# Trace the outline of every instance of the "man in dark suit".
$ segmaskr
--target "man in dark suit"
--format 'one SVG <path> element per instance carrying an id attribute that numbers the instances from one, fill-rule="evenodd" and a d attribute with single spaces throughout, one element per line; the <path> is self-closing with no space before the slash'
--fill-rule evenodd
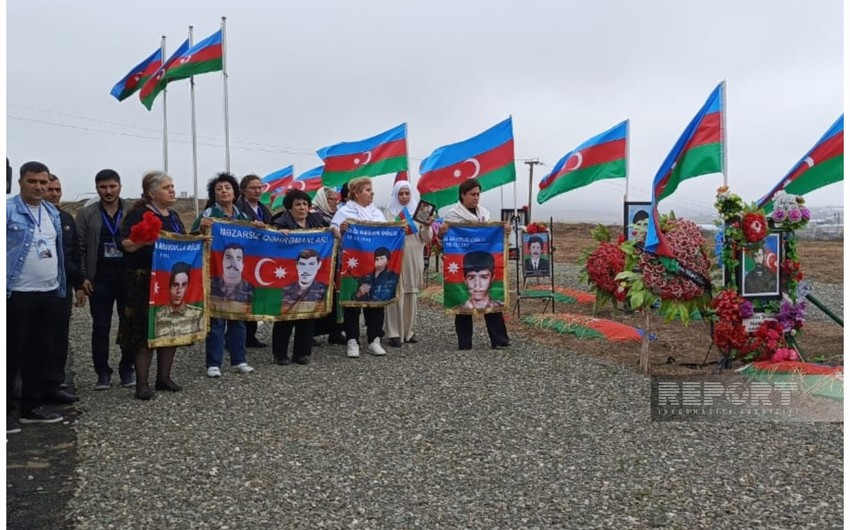
<path id="1" fill-rule="evenodd" d="M 267 224 L 271 224 L 272 218 L 272 213 L 266 205 L 260 202 L 261 197 L 264 192 L 264 185 L 260 177 L 254 174 L 248 174 L 241 179 L 240 184 L 240 189 L 241 193 L 236 202 L 237 207 L 248 215 L 251 221 L 259 221 Z M 246 347 L 259 348 L 265 347 L 268 345 L 260 341 L 256 336 L 258 325 L 257 321 L 246 321 Z"/>
<path id="2" fill-rule="evenodd" d="M 533 236 L 528 239 L 529 256 L 526 257 L 524 267 L 526 276 L 549 276 L 549 262 L 547 258 L 542 257 L 543 241 L 541 237 L 537 236 Z"/>

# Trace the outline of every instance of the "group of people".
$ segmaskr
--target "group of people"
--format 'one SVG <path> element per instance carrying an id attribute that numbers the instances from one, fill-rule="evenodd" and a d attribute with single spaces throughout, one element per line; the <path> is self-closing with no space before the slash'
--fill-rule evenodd
<path id="1" fill-rule="evenodd" d="M 163 231 L 179 234 L 207 232 L 215 219 L 238 220 L 285 232 L 330 227 L 341 238 L 353 221 L 393 222 L 416 209 L 411 186 L 408 181 L 395 182 L 389 208 L 376 208 L 371 178 L 353 178 L 340 192 L 328 187 L 319 190 L 314 200 L 305 192 L 293 189 L 286 194 L 283 211 L 275 215 L 260 200 L 265 188 L 258 175 L 247 175 L 239 181 L 230 173 L 220 173 L 208 182 L 208 202 L 188 231 L 175 210 L 176 196 L 172 178 L 161 170 L 143 175 L 141 199 L 131 203 L 121 197 L 121 178 L 115 170 L 104 169 L 94 176 L 98 200 L 82 208 L 75 218 L 60 209 L 61 183 L 42 162 L 28 162 L 20 168 L 20 193 L 7 201 L 7 433 L 20 432 L 20 423 L 53 423 L 62 421 L 62 416 L 46 408 L 46 404 L 72 404 L 78 397 L 68 391 L 68 334 L 72 303 L 80 308 L 88 302 L 92 318 L 91 351 L 96 378 L 94 390 L 111 389 L 113 370 L 109 363 L 111 322 L 116 308 L 118 316 L 119 374 L 121 387 L 135 387 L 135 397 L 147 401 L 155 396 L 154 390 L 176 392 L 182 389 L 170 376 L 177 347 L 148 348 L 149 304 L 153 241 L 133 241 L 131 231 L 149 211 L 161 221 Z M 489 212 L 478 204 L 482 186 L 474 178 L 461 183 L 458 204 L 446 215 L 439 231 L 431 231 L 432 217 L 407 227 L 396 302 L 384 307 L 344 307 L 342 322 L 337 321 L 339 299 L 334 292 L 332 313 L 326 317 L 274 322 L 271 350 L 276 364 L 307 364 L 318 336 L 328 335 L 328 343 L 345 345 L 348 358 L 360 357 L 360 317 L 365 320 L 367 352 L 385 356 L 384 345 L 400 347 L 405 343 L 416 343 L 417 294 L 424 281 L 424 248 L 435 236 L 438 245 L 449 222 L 490 221 Z M 211 318 L 205 342 L 207 376 L 220 377 L 225 349 L 234 372 L 246 374 L 255 371 L 247 361 L 246 347 L 267 347 L 256 337 L 257 322 Z M 388 257 L 376 252 L 376 269 L 370 283 L 364 283 L 357 296 L 388 300 L 396 293 L 380 293 Z M 307 297 L 320 262 L 317 256 L 303 255 L 297 259 L 308 281 L 293 283 L 294 297 L 303 302 Z M 226 273 L 210 285 L 210 294 L 237 301 L 243 285 L 240 266 L 232 282 Z M 510 345 L 502 313 L 486 313 L 485 320 L 493 349 Z M 455 322 L 459 350 L 472 348 L 472 315 L 456 315 Z M 169 283 L 181 308 L 189 272 L 178 270 L 171 273 Z M 158 363 L 153 386 L 148 377 L 155 352 Z M 475 277 L 483 266 L 464 273 Z M 293 348 L 289 355 L 289 343 L 294 331 Z M 234 263 L 242 259 L 234 252 Z"/>

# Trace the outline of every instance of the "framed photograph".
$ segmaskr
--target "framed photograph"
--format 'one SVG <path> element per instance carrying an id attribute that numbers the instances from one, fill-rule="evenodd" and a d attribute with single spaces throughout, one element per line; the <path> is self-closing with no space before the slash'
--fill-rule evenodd
<path id="1" fill-rule="evenodd" d="M 518 219 L 518 225 L 524 226 L 528 224 L 528 214 L 527 210 L 518 209 L 516 212 Z M 513 217 L 514 213 L 514 209 L 501 209 L 501 218 L 502 222 L 506 222 L 510 223 Z"/>
<path id="2" fill-rule="evenodd" d="M 425 224 L 429 224 L 429 218 L 435 213 L 436 209 L 436 205 L 433 204 L 426 201 L 420 200 L 414 213 L 413 217 L 415 221 Z"/>
<path id="3" fill-rule="evenodd" d="M 771 232 L 766 237 L 761 246 L 754 251 L 744 250 L 740 251 L 737 276 L 740 295 L 746 298 L 764 300 L 768 301 L 781 299 L 780 282 L 781 265 L 783 258 L 782 232 Z"/>
<path id="4" fill-rule="evenodd" d="M 549 277 L 551 273 L 550 262 L 550 244 L 548 232 L 532 233 L 523 232 L 522 236 L 523 266 L 523 273 L 525 277 Z"/>
<path id="5" fill-rule="evenodd" d="M 634 226 L 639 225 L 646 227 L 649 221 L 651 209 L 651 202 L 624 202 L 624 236 L 629 240 L 635 239 L 635 233 Z"/>

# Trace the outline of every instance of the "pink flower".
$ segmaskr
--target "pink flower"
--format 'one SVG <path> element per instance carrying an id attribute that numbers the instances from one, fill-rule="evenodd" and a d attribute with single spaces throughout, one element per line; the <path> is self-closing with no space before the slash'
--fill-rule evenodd
<path id="1" fill-rule="evenodd" d="M 799 209 L 791 209 L 788 213 L 788 217 L 791 222 L 795 222 L 795 223 L 800 221 L 802 217 L 802 215 Z"/>
<path id="2" fill-rule="evenodd" d="M 800 211 L 802 218 L 803 219 L 807 221 L 811 218 L 811 213 L 809 209 L 804 207 L 800 209 Z"/>
<path id="3" fill-rule="evenodd" d="M 774 209 L 771 215 L 772 218 L 775 222 L 780 223 L 784 221 L 786 217 L 786 212 L 782 209 Z"/>

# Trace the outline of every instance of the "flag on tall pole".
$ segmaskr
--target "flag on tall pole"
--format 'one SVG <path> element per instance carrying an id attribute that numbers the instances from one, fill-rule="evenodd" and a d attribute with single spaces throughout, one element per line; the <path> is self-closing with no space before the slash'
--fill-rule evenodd
<path id="1" fill-rule="evenodd" d="M 758 202 L 758 206 L 769 212 L 773 210 L 773 198 L 777 192 L 782 191 L 795 195 L 802 195 L 835 182 L 843 181 L 844 164 L 843 141 L 843 113 L 837 120 L 809 151 L 796 163 L 788 174 L 784 177 L 765 195 Z"/>
<path id="2" fill-rule="evenodd" d="M 276 197 L 285 191 L 294 178 L 294 166 L 290 165 L 267 175 L 261 179 L 263 184 L 263 192 L 259 201 L 270 206 L 272 206 Z"/>
<path id="3" fill-rule="evenodd" d="M 155 73 L 150 76 L 141 88 L 139 95 L 142 104 L 150 111 L 154 102 L 157 97 L 165 88 L 170 81 L 164 77 L 168 68 L 184 54 L 190 47 L 190 41 L 187 39 L 169 58 Z"/>
<path id="4" fill-rule="evenodd" d="M 394 128 L 363 140 L 341 143 L 317 149 L 318 156 L 324 161 L 324 168 L 322 178 L 323 183 L 328 186 L 341 186 L 354 178 L 363 176 L 372 177 L 408 169 L 406 144 L 407 128 L 406 123 L 402 123 Z"/>
<path id="5" fill-rule="evenodd" d="M 167 82 L 187 78 L 204 73 L 223 70 L 223 47 L 222 30 L 220 30 L 186 50 L 172 63 L 167 66 L 164 78 Z"/>
<path id="6" fill-rule="evenodd" d="M 658 202 L 673 193 L 681 182 L 687 179 L 711 173 L 725 172 L 725 135 L 724 131 L 725 93 L 725 81 L 719 84 L 710 95 L 703 106 L 686 128 L 662 164 L 653 180 L 651 218 L 648 225 L 645 250 L 661 256 L 672 257 L 672 253 L 663 236 L 660 226 L 658 211 Z"/>
<path id="7" fill-rule="evenodd" d="M 608 130 L 589 139 L 567 154 L 556 163 L 551 172 L 540 181 L 537 202 L 541 204 L 558 195 L 590 184 L 596 181 L 606 179 L 627 178 L 627 150 L 629 127 L 629 122 L 626 120 Z"/>
<path id="8" fill-rule="evenodd" d="M 307 171 L 298 176 L 289 187 L 297 189 L 305 192 L 312 197 L 323 187 L 322 176 L 324 166 L 318 166 Z"/>
<path id="9" fill-rule="evenodd" d="M 509 118 L 467 140 L 438 148 L 420 163 L 420 177 L 417 187 L 422 199 L 435 205 L 440 208 L 458 201 L 457 189 L 461 182 L 476 177 L 481 184 L 481 191 L 487 191 L 516 180 L 512 118 Z"/>
<path id="10" fill-rule="evenodd" d="M 109 93 L 119 101 L 122 101 L 130 96 L 140 89 L 143 83 L 146 79 L 145 75 L 149 68 L 154 67 L 154 72 L 161 64 L 163 55 L 160 47 L 147 58 L 134 67 L 117 83 L 116 83 Z"/>

